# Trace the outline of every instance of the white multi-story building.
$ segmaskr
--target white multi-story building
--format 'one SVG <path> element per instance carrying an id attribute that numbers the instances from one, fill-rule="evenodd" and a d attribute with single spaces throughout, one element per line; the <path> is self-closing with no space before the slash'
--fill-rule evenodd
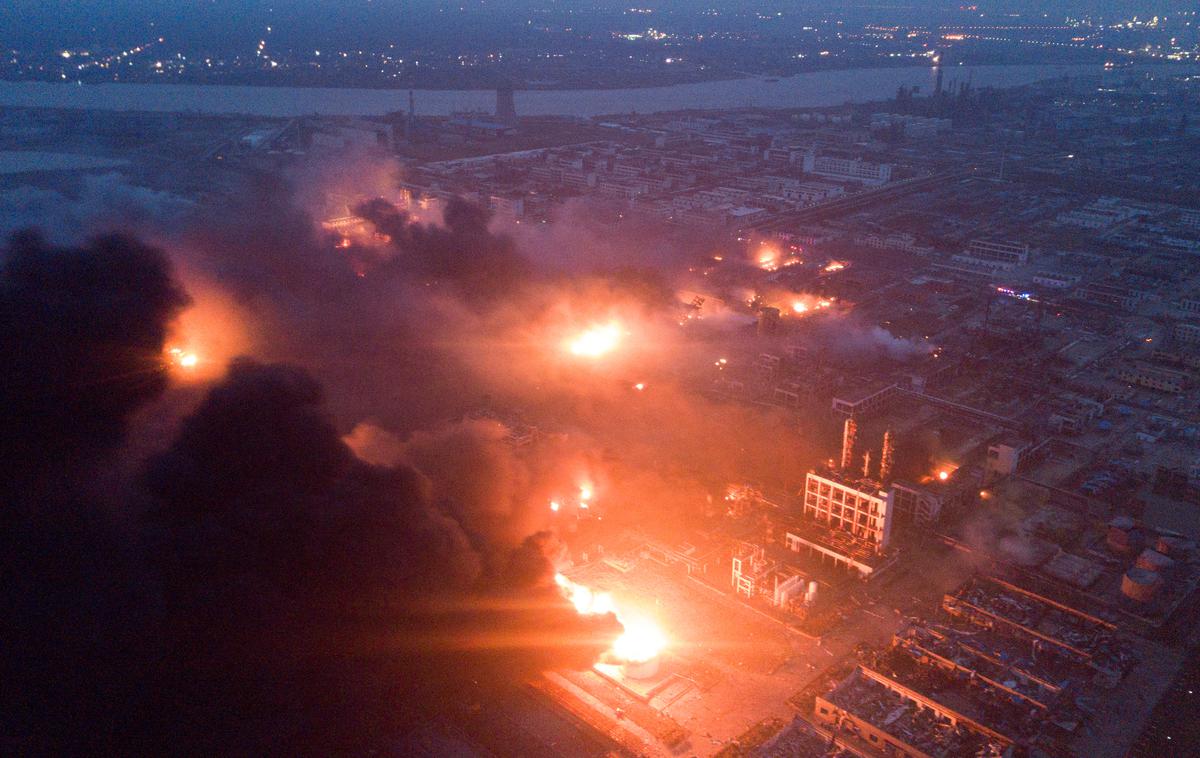
<path id="1" fill-rule="evenodd" d="M 1032 282 L 1037 285 L 1047 288 L 1054 289 L 1069 289 L 1077 285 L 1081 281 L 1082 277 L 1077 274 L 1067 274 L 1055 272 L 1039 272 L 1032 277 Z"/>
<path id="2" fill-rule="evenodd" d="M 1121 366 L 1118 370 L 1117 375 L 1120 380 L 1131 384 L 1169 393 L 1180 393 L 1187 386 L 1189 377 L 1186 372 L 1141 362 Z"/>
<path id="3" fill-rule="evenodd" d="M 1174 324 L 1172 328 L 1172 335 L 1175 340 L 1180 343 L 1190 345 L 1200 344 L 1200 322 L 1194 321 L 1179 321 Z"/>
<path id="4" fill-rule="evenodd" d="M 952 261 L 976 269 L 994 272 L 1009 271 L 1026 264 L 1029 258 L 1029 245 L 983 240 L 973 240 L 963 253 L 952 256 Z"/>
<path id="5" fill-rule="evenodd" d="M 1176 305 L 1180 312 L 1192 315 L 1200 315 L 1200 299 L 1190 298 L 1180 298 Z"/>
<path id="6" fill-rule="evenodd" d="M 846 180 L 855 180 L 870 185 L 881 185 L 891 180 L 892 164 L 878 164 L 864 161 L 860 159 L 839 158 L 830 156 L 817 156 L 815 152 L 810 151 L 805 154 L 803 161 L 803 169 L 806 173 Z"/>
<path id="7" fill-rule="evenodd" d="M 1091 229 L 1107 228 L 1149 214 L 1149 209 L 1124 203 L 1119 198 L 1103 197 L 1087 205 L 1058 215 L 1056 220 L 1062 224 Z"/>
<path id="8" fill-rule="evenodd" d="M 803 507 L 804 516 L 873 543 L 879 552 L 887 547 L 890 541 L 892 519 L 891 496 L 874 482 L 844 479 L 831 473 L 827 475 L 811 472 L 807 474 Z"/>
<path id="9" fill-rule="evenodd" d="M 932 137 L 951 129 L 953 123 L 948 119 L 930 118 L 905 114 L 875 113 L 871 117 L 871 129 L 876 130 L 899 126 L 906 137 L 917 139 Z"/>
<path id="10" fill-rule="evenodd" d="M 850 479 L 833 472 L 819 473 L 811 472 L 807 475 L 801 517 L 785 530 L 785 546 L 790 550 L 856 573 L 863 578 L 869 578 L 895 560 L 894 552 L 889 550 L 893 512 L 891 495 L 875 481 Z"/>

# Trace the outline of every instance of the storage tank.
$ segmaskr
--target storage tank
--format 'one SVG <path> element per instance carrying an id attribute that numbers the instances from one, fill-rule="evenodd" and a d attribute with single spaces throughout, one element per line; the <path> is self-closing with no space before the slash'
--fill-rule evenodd
<path id="1" fill-rule="evenodd" d="M 1110 550 L 1119 554 L 1127 554 L 1132 551 L 1130 533 L 1134 526 L 1133 520 L 1125 516 L 1117 516 L 1110 521 L 1106 541 Z"/>
<path id="2" fill-rule="evenodd" d="M 1175 561 L 1163 554 L 1154 550 L 1147 548 L 1140 553 L 1135 563 L 1136 567 L 1160 573 L 1167 571 L 1174 565 Z"/>
<path id="3" fill-rule="evenodd" d="M 1142 603 L 1148 602 L 1153 599 L 1163 579 L 1156 572 L 1134 567 L 1125 573 L 1122 580 L 1122 593 L 1127 597 L 1137 602 Z"/>
<path id="4" fill-rule="evenodd" d="M 622 673 L 627 677 L 633 679 L 651 679 L 657 675 L 660 667 L 660 656 L 656 655 L 644 661 L 628 661 L 622 664 Z"/>
<path id="5" fill-rule="evenodd" d="M 1155 549 L 1160 553 L 1173 558 L 1176 558 L 1190 548 L 1189 542 L 1183 538 L 1170 535 L 1160 535 L 1157 540 Z"/>

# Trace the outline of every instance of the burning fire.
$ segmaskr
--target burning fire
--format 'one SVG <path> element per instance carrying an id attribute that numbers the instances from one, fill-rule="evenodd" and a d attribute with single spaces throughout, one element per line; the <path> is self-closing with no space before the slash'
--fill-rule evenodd
<path id="1" fill-rule="evenodd" d="M 937 480 L 944 482 L 950 479 L 954 474 L 957 469 L 957 466 L 951 463 L 946 464 L 941 464 L 936 470 L 934 474 Z"/>
<path id="2" fill-rule="evenodd" d="M 572 581 L 562 574 L 556 573 L 555 582 L 580 615 L 614 614 L 623 625 L 624 631 L 614 642 L 609 651 L 612 657 L 623 663 L 641 663 L 652 659 L 660 654 L 667 644 L 666 636 L 654 622 L 644 618 L 627 618 L 619 611 L 610 593 L 594 591 L 587 587 Z"/>
<path id="3" fill-rule="evenodd" d="M 638 663 L 650 660 L 659 655 L 666 644 L 665 636 L 659 628 L 654 623 L 644 619 L 636 619 L 622 621 L 625 631 L 614 643 L 612 647 L 612 652 L 615 657 L 623 661 Z"/>
<path id="4" fill-rule="evenodd" d="M 193 370 L 198 366 L 200 361 L 197 353 L 178 347 L 171 347 L 166 350 L 166 360 L 171 366 L 186 370 Z"/>
<path id="5" fill-rule="evenodd" d="M 803 295 L 792 301 L 791 307 L 793 314 L 804 314 L 831 307 L 834 300 L 825 298 L 815 299 L 809 295 Z"/>
<path id="6" fill-rule="evenodd" d="M 767 271 L 774 271 L 778 269 L 779 265 L 779 252 L 770 248 L 763 248 L 759 253 L 757 261 L 760 268 Z"/>
<path id="7" fill-rule="evenodd" d="M 233 299 L 203 277 L 185 269 L 179 273 L 192 299 L 192 304 L 180 314 L 172 325 L 158 360 L 175 381 L 186 382 L 205 381 L 217 378 L 222 374 L 231 358 L 251 352 L 252 342 L 246 325 L 250 320 Z"/>
<path id="8" fill-rule="evenodd" d="M 785 253 L 772 246 L 765 245 L 759 249 L 755 261 L 757 267 L 768 272 L 774 272 L 782 268 L 794 265 L 802 261 L 791 252 Z"/>
<path id="9" fill-rule="evenodd" d="M 842 270 L 845 268 L 846 264 L 843 262 L 834 260 L 830 262 L 824 267 L 823 272 L 830 273 Z"/>
<path id="10" fill-rule="evenodd" d="M 621 330 L 615 322 L 607 325 L 592 327 L 568 342 L 567 349 L 574 355 L 593 358 L 602 356 L 613 351 L 620 342 Z"/>

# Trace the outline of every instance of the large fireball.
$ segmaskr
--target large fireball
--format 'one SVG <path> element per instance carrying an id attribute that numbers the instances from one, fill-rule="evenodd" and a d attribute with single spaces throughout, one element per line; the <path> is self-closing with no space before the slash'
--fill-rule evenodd
<path id="1" fill-rule="evenodd" d="M 567 347 L 568 351 L 574 355 L 593 358 L 602 356 L 613 351 L 619 344 L 621 336 L 621 331 L 618 325 L 614 323 L 590 328 L 569 341 Z"/>
<path id="2" fill-rule="evenodd" d="M 660 654 L 667 644 L 666 634 L 650 619 L 624 617 L 609 593 L 596 591 L 572 581 L 559 572 L 555 577 L 555 582 L 568 600 L 573 604 L 577 612 L 583 615 L 613 613 L 623 625 L 624 631 L 614 642 L 608 653 L 623 663 L 639 663 L 651 660 Z"/>
<path id="3" fill-rule="evenodd" d="M 665 636 L 659 627 L 649 620 L 641 619 L 623 620 L 624 632 L 613 644 L 611 651 L 614 656 L 624 662 L 639 663 L 650 660 L 660 654 L 666 643 Z"/>

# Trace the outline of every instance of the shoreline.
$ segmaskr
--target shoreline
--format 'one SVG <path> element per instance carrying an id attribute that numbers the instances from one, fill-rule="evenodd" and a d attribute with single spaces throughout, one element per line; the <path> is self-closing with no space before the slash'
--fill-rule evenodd
<path id="1" fill-rule="evenodd" d="M 819 108 L 891 98 L 900 86 L 932 89 L 937 68 L 922 66 L 820 70 L 781 78 L 769 77 L 728 79 L 651 87 L 600 89 L 517 90 L 514 95 L 519 116 L 571 116 L 585 118 L 617 114 L 749 108 Z M 0 81 L 0 107 L 38 107 L 93 110 L 172 112 L 289 117 L 308 115 L 372 116 L 408 110 L 408 89 L 347 88 L 149 83 L 116 83 L 86 84 Z M 1020 86 L 1057 77 L 1106 73 L 1101 64 L 1021 64 L 948 67 L 942 71 L 948 89 L 969 81 L 974 88 Z M 443 116 L 462 111 L 493 111 L 495 104 L 495 90 L 414 90 L 417 116 Z M 1196 68 L 1185 64 L 1160 64 L 1110 70 L 1117 76 L 1140 70 L 1187 72 Z"/>
<path id="2" fill-rule="evenodd" d="M 55 87 L 143 86 L 156 87 L 165 86 L 316 90 L 359 90 L 363 91 L 433 93 L 441 92 L 488 93 L 494 92 L 496 88 L 472 86 L 451 88 L 407 85 L 383 86 L 349 83 L 336 85 L 291 83 L 210 83 L 171 81 L 136 81 L 132 82 L 102 81 L 89 82 L 34 79 L 0 79 L 0 86 L 7 84 L 42 84 Z M 772 82 L 784 81 L 797 77 L 851 71 L 926 70 L 933 68 L 926 63 L 907 62 L 890 65 L 829 67 L 808 69 L 789 74 L 747 73 L 737 76 L 719 76 L 661 84 L 625 84 L 610 86 L 575 86 L 557 83 L 553 86 L 514 87 L 514 92 L 582 92 L 633 91 L 675 87 L 755 81 Z M 1070 67 L 1104 66 L 1102 63 L 979 63 L 962 66 L 975 70 L 1017 66 Z M 1189 66 L 1183 62 L 1130 64 L 1116 70 L 1126 70 L 1139 66 Z M 960 67 L 947 67 L 947 72 Z"/>

